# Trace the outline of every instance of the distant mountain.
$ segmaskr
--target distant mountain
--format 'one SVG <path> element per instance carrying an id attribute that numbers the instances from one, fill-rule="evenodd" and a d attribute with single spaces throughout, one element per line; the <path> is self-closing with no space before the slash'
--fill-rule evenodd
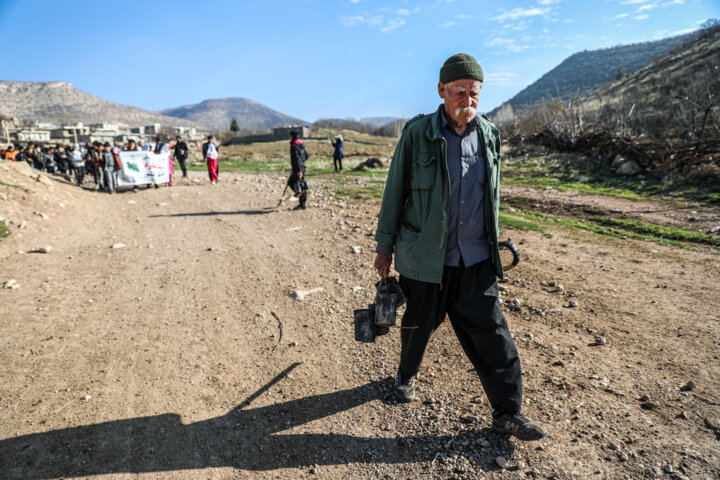
<path id="1" fill-rule="evenodd" d="M 165 116 L 155 112 L 118 104 L 99 98 L 75 88 L 72 84 L 65 82 L 22 82 L 0 81 L 0 114 L 5 116 L 58 124 L 82 122 L 88 124 L 106 122 L 124 123 L 130 126 L 140 126 L 157 122 L 162 125 L 199 127 L 191 121 Z"/>
<path id="2" fill-rule="evenodd" d="M 501 108 L 507 108 L 507 103 L 516 111 L 552 98 L 567 99 L 580 96 L 606 83 L 615 81 L 618 70 L 622 67 L 627 75 L 651 63 L 655 58 L 666 55 L 673 48 L 692 38 L 695 33 L 685 35 L 655 41 L 582 52 L 574 54 L 513 97 L 502 106 L 489 113 L 491 117 Z"/>
<path id="3" fill-rule="evenodd" d="M 252 129 L 260 127 L 269 128 L 294 124 L 299 125 L 307 122 L 276 111 L 262 104 L 246 98 L 234 97 L 230 98 L 212 99 L 205 100 L 197 104 L 162 110 L 161 114 L 192 121 L 212 129 L 224 131 L 228 130 L 234 117 L 241 129 Z"/>

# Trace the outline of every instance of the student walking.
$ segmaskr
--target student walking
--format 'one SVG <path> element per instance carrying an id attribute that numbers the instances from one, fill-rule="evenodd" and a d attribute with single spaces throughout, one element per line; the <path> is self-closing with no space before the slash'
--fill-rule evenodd
<path id="1" fill-rule="evenodd" d="M 174 148 L 173 154 L 173 158 L 177 160 L 183 173 L 183 178 L 187 178 L 187 173 L 186 162 L 188 155 L 188 147 L 186 143 L 182 139 L 180 136 L 176 136 L 176 142 Z"/>
<path id="2" fill-rule="evenodd" d="M 298 138 L 298 134 L 295 130 L 290 133 L 290 148 L 291 166 L 292 172 L 288 180 L 288 185 L 295 193 L 299 198 L 299 205 L 295 207 L 295 210 L 303 210 L 307 208 L 306 204 L 308 193 L 307 183 L 305 179 L 305 175 L 306 167 L 305 163 L 308 157 L 308 154 L 302 141 Z"/>
<path id="3" fill-rule="evenodd" d="M 342 172 L 343 169 L 342 164 L 342 160 L 344 156 L 342 148 L 343 144 L 343 138 L 341 134 L 337 134 L 331 142 L 334 148 L 333 158 L 334 168 L 334 172 Z"/>
<path id="4" fill-rule="evenodd" d="M 208 136 L 207 142 L 202 145 L 203 157 L 207 164 L 209 176 L 211 184 L 215 185 L 218 180 L 218 150 L 214 142 L 213 136 Z"/>

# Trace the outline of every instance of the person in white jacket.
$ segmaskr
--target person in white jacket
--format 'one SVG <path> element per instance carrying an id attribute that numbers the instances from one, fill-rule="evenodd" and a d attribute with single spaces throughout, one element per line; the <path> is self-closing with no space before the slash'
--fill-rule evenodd
<path id="1" fill-rule="evenodd" d="M 207 142 L 202 146 L 203 157 L 207 164 L 211 184 L 216 184 L 218 180 L 218 150 L 214 142 L 213 136 L 208 136 Z"/>

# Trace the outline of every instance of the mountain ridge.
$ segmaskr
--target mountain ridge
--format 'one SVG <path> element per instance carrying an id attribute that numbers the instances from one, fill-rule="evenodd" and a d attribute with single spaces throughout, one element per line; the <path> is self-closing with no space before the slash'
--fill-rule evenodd
<path id="1" fill-rule="evenodd" d="M 191 121 L 163 115 L 157 112 L 111 102 L 78 89 L 69 82 L 63 81 L 37 82 L 0 81 L 0 114 L 10 117 L 60 124 L 71 124 L 79 122 L 89 124 L 107 122 L 124 123 L 130 126 L 140 126 L 153 123 L 159 123 L 165 125 L 203 128 Z"/>
<path id="2" fill-rule="evenodd" d="M 240 129 L 269 128 L 291 124 L 307 124 L 303 120 L 284 114 L 258 102 L 244 97 L 226 97 L 220 98 L 207 99 L 195 104 L 190 104 L 162 110 L 158 113 L 178 118 L 189 120 L 213 129 L 223 131 L 229 128 L 233 118 L 235 118 Z"/>
<path id="3" fill-rule="evenodd" d="M 697 32 L 658 40 L 585 51 L 574 53 L 508 100 L 488 113 L 492 117 L 502 109 L 507 109 L 508 105 L 514 110 L 526 108 L 554 98 L 565 100 L 583 95 L 599 87 L 603 84 L 613 82 L 621 66 L 628 75 L 650 64 L 654 59 L 668 54 L 671 49 L 682 44 L 692 38 Z"/>

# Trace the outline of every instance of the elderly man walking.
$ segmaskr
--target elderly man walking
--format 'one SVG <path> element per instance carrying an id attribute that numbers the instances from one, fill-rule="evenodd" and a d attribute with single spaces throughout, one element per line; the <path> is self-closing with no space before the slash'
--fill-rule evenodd
<path id="1" fill-rule="evenodd" d="M 546 436 L 548 432 L 521 414 L 522 396 L 521 366 L 517 350 L 499 305 L 496 277 L 503 278 L 498 242 L 500 136 L 498 129 L 484 116 L 477 116 L 478 100 L 484 76 L 481 67 L 471 55 L 461 53 L 451 56 L 441 68 L 438 89 L 439 96 L 445 101 L 433 114 L 416 116 L 406 124 L 394 154 L 387 180 L 375 238 L 377 242 L 375 268 L 382 277 L 389 274 L 393 253 L 402 288 L 407 298 L 407 308 L 402 320 L 403 327 L 417 327 L 402 330 L 400 363 L 395 382 L 396 395 L 405 402 L 415 399 L 415 381 L 430 337 L 448 315 L 459 342 L 479 376 L 493 410 L 493 427 L 496 431 L 511 434 L 522 440 L 537 440 Z"/>

